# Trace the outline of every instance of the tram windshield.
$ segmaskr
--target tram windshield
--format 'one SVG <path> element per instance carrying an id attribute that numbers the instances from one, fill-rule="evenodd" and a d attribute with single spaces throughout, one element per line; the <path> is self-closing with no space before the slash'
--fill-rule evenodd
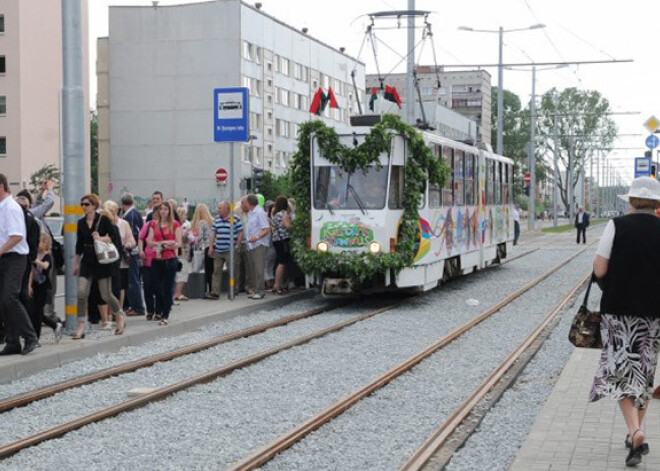
<path id="1" fill-rule="evenodd" d="M 366 172 L 358 171 L 349 175 L 337 166 L 314 166 L 314 208 L 319 209 L 327 209 L 331 211 L 338 209 L 358 209 L 363 211 L 369 209 L 384 209 L 386 200 L 387 178 L 387 166 L 373 165 Z"/>

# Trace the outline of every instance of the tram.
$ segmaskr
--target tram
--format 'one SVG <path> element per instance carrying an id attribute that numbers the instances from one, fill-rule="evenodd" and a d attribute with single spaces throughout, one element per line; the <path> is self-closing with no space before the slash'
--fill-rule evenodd
<path id="1" fill-rule="evenodd" d="M 440 159 L 452 169 L 443 187 L 425 184 L 419 208 L 419 225 L 416 234 L 413 263 L 397 271 L 389 269 L 370 279 L 358 281 L 345 273 L 339 278 L 330 268 L 326 272 L 307 274 L 307 285 L 319 286 L 325 296 L 397 290 L 426 291 L 453 277 L 470 273 L 502 260 L 509 253 L 513 239 L 513 161 L 490 151 L 448 139 L 429 131 L 419 131 L 436 159 Z M 379 161 L 365 169 L 349 174 L 325 158 L 317 139 L 312 137 L 310 151 L 311 200 L 310 214 L 311 232 L 308 246 L 310 250 L 344 254 L 367 252 L 374 254 L 385 251 L 394 252 L 400 222 L 403 215 L 405 166 L 410 151 L 403 136 L 397 134 L 392 137 L 390 152 L 380 153 Z M 371 128 L 367 126 L 336 129 L 341 145 L 356 146 L 362 143 Z"/>

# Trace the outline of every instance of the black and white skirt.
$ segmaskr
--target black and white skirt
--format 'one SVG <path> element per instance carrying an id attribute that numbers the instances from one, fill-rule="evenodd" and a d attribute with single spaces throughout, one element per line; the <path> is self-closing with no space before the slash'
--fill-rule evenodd
<path id="1" fill-rule="evenodd" d="M 652 395 L 658 353 L 660 346 L 660 319 L 603 314 L 601 318 L 601 330 L 603 345 L 599 366 L 590 394 L 590 403 L 606 397 L 616 400 L 628 398 L 634 399 L 635 407 L 641 410 Z"/>

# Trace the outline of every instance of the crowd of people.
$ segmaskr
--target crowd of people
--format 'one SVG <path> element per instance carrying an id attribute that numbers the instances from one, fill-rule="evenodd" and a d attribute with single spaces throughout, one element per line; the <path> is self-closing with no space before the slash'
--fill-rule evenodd
<path id="1" fill-rule="evenodd" d="M 204 299 L 217 300 L 233 286 L 235 296 L 245 291 L 250 299 L 263 299 L 268 290 L 275 294 L 285 294 L 294 280 L 300 285 L 302 275 L 293 262 L 289 246 L 291 223 L 295 216 L 295 201 L 280 195 L 275 201 L 265 201 L 261 195 L 249 194 L 236 203 L 233 216 L 234 266 L 234 284 L 224 280 L 230 261 L 232 209 L 228 201 L 220 201 L 215 218 L 205 203 L 196 205 L 190 219 L 187 205 L 180 207 L 175 199 L 165 200 L 161 191 L 155 191 L 145 210 L 138 210 L 131 194 L 123 195 L 119 204 L 111 200 L 102 203 L 96 194 L 86 194 L 79 200 L 83 216 L 78 220 L 73 273 L 77 278 L 77 327 L 71 339 L 83 339 L 89 324 L 100 324 L 102 330 L 114 330 L 114 335 L 122 335 L 127 325 L 127 316 L 145 316 L 163 326 L 168 325 L 173 306 L 188 300 L 184 287 L 192 273 L 204 278 Z M 57 279 L 53 248 L 56 241 L 43 219 L 54 203 L 53 182 L 44 182 L 37 202 L 25 189 L 12 198 L 5 176 L 0 174 L 0 311 L 6 344 L 0 354 L 28 353 L 38 346 L 42 323 L 54 330 L 56 342 L 62 337 L 62 321 L 55 315 L 54 301 Z M 109 264 L 98 258 L 98 242 L 115 246 L 118 255 Z M 38 233 L 35 240 L 31 228 Z"/>

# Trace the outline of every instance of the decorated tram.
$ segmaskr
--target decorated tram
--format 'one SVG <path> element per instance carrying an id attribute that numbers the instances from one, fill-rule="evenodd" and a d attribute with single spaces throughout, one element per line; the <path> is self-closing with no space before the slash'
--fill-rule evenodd
<path id="1" fill-rule="evenodd" d="M 299 135 L 299 149 L 292 168 L 297 190 L 298 211 L 294 226 L 294 253 L 307 278 L 307 285 L 320 287 L 325 296 L 396 290 L 426 291 L 453 277 L 472 272 L 498 262 L 508 255 L 513 239 L 513 161 L 490 151 L 445 138 L 431 132 L 419 131 L 405 124 L 396 116 L 386 115 L 374 126 L 331 129 L 318 120 L 304 124 Z"/>

